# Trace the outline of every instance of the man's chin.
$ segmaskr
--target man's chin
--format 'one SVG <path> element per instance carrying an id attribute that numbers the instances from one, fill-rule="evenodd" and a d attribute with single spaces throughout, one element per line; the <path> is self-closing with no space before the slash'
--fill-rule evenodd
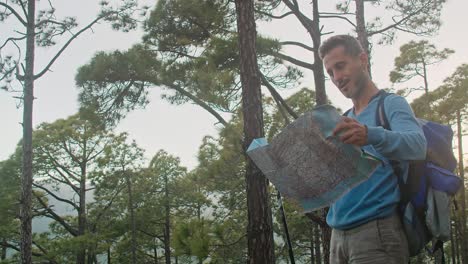
<path id="1" fill-rule="evenodd" d="M 341 90 L 340 90 L 343 95 L 347 98 L 351 98 L 351 94 L 349 90 L 345 89 Z"/>

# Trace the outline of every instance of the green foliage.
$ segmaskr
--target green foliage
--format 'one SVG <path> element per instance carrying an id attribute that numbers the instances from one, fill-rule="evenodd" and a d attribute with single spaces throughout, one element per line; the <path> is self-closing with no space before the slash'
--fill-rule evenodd
<path id="1" fill-rule="evenodd" d="M 33 134 L 34 142 L 34 166 L 36 179 L 34 186 L 43 193 L 34 192 L 38 201 L 50 196 L 50 202 L 45 201 L 40 202 L 43 215 L 52 219 L 50 230 L 57 240 L 49 241 L 46 234 L 41 234 L 38 238 L 43 248 L 47 249 L 47 256 L 54 258 L 59 262 L 69 262 L 65 259 L 68 255 L 76 258 L 77 252 L 85 252 L 89 256 L 94 256 L 107 250 L 106 244 L 110 239 L 123 232 L 119 226 L 124 221 L 118 218 L 114 220 L 108 217 L 110 212 L 117 212 L 110 205 L 116 203 L 116 195 L 122 192 L 122 179 L 129 175 L 141 165 L 143 151 L 133 143 L 127 143 L 126 134 L 115 135 L 107 131 L 97 121 L 85 119 L 83 115 L 77 114 L 66 119 L 60 119 L 51 124 L 45 123 L 41 124 Z M 102 227 L 112 223 L 115 230 L 110 230 Z M 93 202 L 90 190 L 95 189 Z M 106 191 L 106 186 L 111 186 L 112 191 Z M 104 219 L 108 220 L 105 224 L 100 221 Z M 84 212 L 82 208 L 88 208 Z M 80 217 L 85 220 L 79 221 Z"/>
<path id="2" fill-rule="evenodd" d="M 307 111 L 311 111 L 315 106 L 315 92 L 307 88 L 303 88 L 292 95 L 288 98 L 286 100 L 287 105 L 299 116 Z M 267 139 L 271 139 L 285 127 L 290 122 L 291 118 L 286 114 L 288 121 L 285 120 L 284 112 L 279 111 L 277 105 L 270 101 L 267 101 L 268 108 L 272 108 L 271 113 L 264 114 Z"/>
<path id="3" fill-rule="evenodd" d="M 392 44 L 395 39 L 398 32 L 408 33 L 420 36 L 431 36 L 437 33 L 441 25 L 440 18 L 443 6 L 446 2 L 446 0 L 409 0 L 405 1 L 395 0 L 389 1 L 364 1 L 369 2 L 376 7 L 383 7 L 385 15 L 381 17 L 367 17 L 366 30 L 369 36 L 379 34 L 378 44 Z M 340 6 L 349 11 L 349 2 L 347 1 Z M 369 10 L 367 13 L 372 14 Z"/>
<path id="4" fill-rule="evenodd" d="M 288 228 L 294 252 L 295 260 L 298 263 L 309 263 L 311 260 L 311 247 L 314 246 L 313 240 L 314 238 L 314 231 L 320 227 L 316 224 L 306 217 L 302 210 L 298 205 L 284 199 L 283 204 L 287 220 Z M 275 219 L 275 232 L 280 239 L 275 240 L 277 247 L 277 259 L 287 262 L 289 259 L 288 248 L 283 224 L 279 208 L 276 208 Z"/>
<path id="5" fill-rule="evenodd" d="M 114 124 L 126 114 L 124 113 L 139 107 L 143 107 L 148 103 L 147 96 L 148 93 L 147 88 L 151 85 L 158 85 L 160 82 L 158 73 L 161 66 L 156 53 L 147 49 L 143 46 L 137 45 L 125 52 L 115 51 L 110 53 L 100 52 L 95 55 L 89 64 L 80 67 L 75 78 L 77 84 L 81 89 L 79 97 L 80 102 L 85 112 L 96 113 L 98 118 L 105 120 L 110 124 Z"/>
<path id="6" fill-rule="evenodd" d="M 4 240 L 12 242 L 17 239 L 17 231 L 19 227 L 19 222 L 17 218 L 19 213 L 17 208 L 18 208 L 20 193 L 20 179 L 21 175 L 20 170 L 20 155 L 12 155 L 9 159 L 0 162 L 0 216 L 0 240 Z"/>
<path id="7" fill-rule="evenodd" d="M 156 86 L 165 90 L 162 97 L 175 105 L 192 101 L 214 114 L 215 110 L 235 113 L 240 103 L 239 58 L 234 5 L 229 1 L 222 0 L 212 1 L 172 0 L 170 1 L 159 1 L 144 25 L 145 33 L 141 44 L 126 52 L 100 53 L 95 56 L 90 63 L 80 68 L 76 80 L 80 90 L 80 101 L 83 108 L 87 108 L 89 112 L 97 112 L 101 117 L 105 117 L 113 125 L 129 112 L 137 107 L 144 107 L 148 102 L 146 96 L 150 87 Z M 284 64 L 272 55 L 280 50 L 280 43 L 276 40 L 258 37 L 257 46 L 259 60 L 262 71 L 274 85 L 281 87 L 291 87 L 302 74 L 295 68 Z M 128 59 L 137 56 L 137 60 Z M 132 73 L 129 77 L 128 70 Z"/>
<path id="8" fill-rule="evenodd" d="M 445 80 L 443 85 L 436 89 L 414 100 L 411 105 L 415 111 L 416 115 L 427 119 L 447 124 L 453 124 L 456 120 L 456 115 L 458 110 L 463 119 L 468 113 L 468 64 L 463 64 L 456 69 L 456 70 L 450 77 Z"/>
<path id="9" fill-rule="evenodd" d="M 121 30 L 126 32 L 136 28 L 138 20 L 135 16 L 135 12 L 139 10 L 145 10 L 145 7 L 139 8 L 137 0 L 127 0 L 119 1 L 113 5 L 106 1 L 100 1 L 101 9 L 96 18 L 78 30 L 78 21 L 76 17 L 59 17 L 57 10 L 54 6 L 54 1 L 49 1 L 48 4 L 38 5 L 34 19 L 29 23 L 28 13 L 26 1 L 15 1 L 2 2 L 2 9 L 0 12 L 0 22 L 6 22 L 16 26 L 4 39 L 0 45 L 0 88 L 9 91 L 17 92 L 22 87 L 17 85 L 24 81 L 25 77 L 24 67 L 18 67 L 26 58 L 24 57 L 26 44 L 26 34 L 27 28 L 34 26 L 33 30 L 35 33 L 34 39 L 35 43 L 38 47 L 51 47 L 63 42 L 62 47 L 54 56 L 49 59 L 49 62 L 44 69 L 40 69 L 34 79 L 41 77 L 52 65 L 74 39 L 98 22 L 102 20 L 109 22 L 114 29 Z M 35 47 L 26 47 L 30 49 Z M 69 38 L 64 40 L 64 37 Z"/>
<path id="10" fill-rule="evenodd" d="M 148 34 L 145 36 L 144 40 L 156 46 L 163 51 L 172 51 L 174 57 L 178 58 L 177 53 L 189 53 L 194 46 L 202 46 L 207 43 L 212 36 L 219 35 L 228 34 L 234 30 L 233 26 L 235 21 L 235 17 L 230 8 L 231 8 L 227 1 L 219 0 L 214 1 L 206 0 L 177 0 L 173 1 L 163 0 L 158 2 L 154 10 L 145 24 L 145 29 Z"/>
<path id="11" fill-rule="evenodd" d="M 403 21 L 398 26 L 399 29 L 408 31 L 420 36 L 429 36 L 438 30 L 441 24 L 440 19 L 441 12 L 443 5 L 447 0 L 415 0 L 401 1 L 396 0 L 386 3 L 385 9 L 397 12 L 398 16 L 393 17 L 394 21 Z"/>
<path id="12" fill-rule="evenodd" d="M 174 246 L 176 255 L 185 255 L 194 256 L 200 261 L 205 260 L 209 255 L 210 237 L 211 233 L 210 226 L 210 222 L 201 218 L 200 220 L 191 220 L 182 222 L 177 224 L 174 229 Z"/>
<path id="13" fill-rule="evenodd" d="M 395 58 L 395 69 L 390 72 L 390 81 L 393 83 L 400 83 L 405 82 L 416 77 L 422 77 L 426 85 L 424 87 L 426 91 L 428 90 L 427 83 L 428 77 L 427 70 L 427 66 L 436 64 L 448 58 L 454 51 L 450 49 L 446 48 L 440 51 L 436 49 L 435 45 L 431 44 L 427 40 L 423 40 L 418 42 L 412 41 L 400 47 L 400 55 Z"/>

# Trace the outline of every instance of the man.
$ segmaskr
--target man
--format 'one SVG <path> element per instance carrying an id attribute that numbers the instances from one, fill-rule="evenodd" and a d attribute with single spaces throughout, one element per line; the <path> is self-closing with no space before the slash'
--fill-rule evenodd
<path id="1" fill-rule="evenodd" d="M 369 263 L 407 263 L 409 258 L 407 241 L 398 216 L 397 207 L 400 197 L 397 177 L 393 171 L 390 160 L 398 160 L 403 171 L 407 173 L 408 165 L 408 160 L 421 160 L 425 158 L 426 150 L 426 141 L 423 133 L 416 120 L 410 107 L 404 98 L 396 95 L 389 95 L 385 100 L 385 112 L 392 130 L 388 130 L 376 125 L 376 113 L 380 91 L 371 80 L 368 70 L 368 57 L 357 40 L 349 35 L 338 35 L 328 39 L 321 45 L 319 52 L 326 70 L 332 81 L 345 96 L 353 101 L 353 107 L 346 117 L 343 117 L 334 130 L 334 134 L 344 143 L 356 145 L 380 158 L 384 161 L 367 180 L 351 190 L 331 206 L 327 218 L 327 222 L 332 228 L 332 233 L 330 249 L 330 263 L 356 263 L 360 264 Z"/>

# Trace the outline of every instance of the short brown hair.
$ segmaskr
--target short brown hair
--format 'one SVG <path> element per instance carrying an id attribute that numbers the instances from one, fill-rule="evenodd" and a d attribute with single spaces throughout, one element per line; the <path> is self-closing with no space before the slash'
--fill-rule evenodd
<path id="1" fill-rule="evenodd" d="M 332 37 L 331 37 L 324 41 L 320 47 L 319 48 L 319 55 L 323 60 L 323 57 L 327 54 L 333 49 L 339 46 L 343 46 L 344 50 L 347 55 L 356 56 L 360 54 L 364 51 L 361 45 L 358 40 L 354 37 L 349 35 L 336 35 Z"/>

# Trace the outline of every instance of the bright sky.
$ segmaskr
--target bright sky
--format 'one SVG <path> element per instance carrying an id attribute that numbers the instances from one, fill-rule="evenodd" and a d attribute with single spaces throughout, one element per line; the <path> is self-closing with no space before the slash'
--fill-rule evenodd
<path id="1" fill-rule="evenodd" d="M 160 99 L 160 89 L 154 88 L 151 94 L 150 103 L 145 109 L 133 111 L 118 127 L 118 131 L 129 133 L 131 138 L 136 140 L 137 144 L 146 150 L 146 155 L 149 159 L 160 149 L 164 149 L 171 154 L 180 157 L 183 165 L 192 168 L 197 164 L 196 155 L 204 135 L 216 135 L 217 130 L 216 119 L 200 107 L 190 104 L 174 106 Z M 123 50 L 140 41 L 140 32 L 121 33 L 110 30 L 107 25 L 98 25 L 75 40 L 47 74 L 35 82 L 34 121 L 35 126 L 43 122 L 49 122 L 72 115 L 78 110 L 77 97 L 77 90 L 74 84 L 74 77 L 78 67 L 89 62 L 95 51 L 111 51 L 117 49 Z M 444 9 L 442 18 L 443 24 L 438 36 L 428 39 L 439 48 L 450 48 L 456 51 L 448 60 L 429 69 L 430 87 L 435 88 L 440 85 L 445 78 L 452 74 L 456 67 L 464 63 L 468 63 L 468 38 L 463 17 L 468 9 L 468 1 L 449 0 Z M 18 101 L 6 92 L 0 92 L 0 108 L 2 129 L 0 140 L 0 160 L 6 159 L 14 150 L 22 135 L 21 126 L 22 108 L 17 108 Z M 380 88 L 391 86 L 387 75 L 393 69 L 393 60 L 398 55 L 400 46 L 414 37 L 399 35 L 398 41 L 392 46 L 375 46 L 373 56 L 373 79 Z M 287 22 L 265 23 L 259 24 L 259 32 L 286 40 L 311 41 L 302 27 L 291 19 Z M 93 19 L 97 12 L 97 0 L 82 0 L 80 1 L 56 1 L 56 10 L 78 18 L 78 23 L 82 26 Z M 42 69 L 60 46 L 44 49 L 39 47 L 36 51 L 36 72 Z M 328 82 L 327 92 L 332 103 L 346 110 L 352 105 Z M 339 33 L 349 33 L 348 27 L 341 21 L 334 21 L 334 26 L 329 25 L 327 20 L 323 20 L 327 25 L 324 30 Z M 12 31 L 13 26 L 9 20 L 9 24 L 0 25 L 0 39 L 2 43 L 7 36 L 4 32 Z M 287 53 L 300 58 L 312 55 L 291 49 Z M 302 81 L 301 87 L 305 86 L 312 87 L 314 82 L 308 77 Z M 325 11 L 333 11 L 332 6 L 320 6 Z M 37 1 L 42 5 L 48 1 Z M 292 93 L 286 91 L 284 95 Z"/>

